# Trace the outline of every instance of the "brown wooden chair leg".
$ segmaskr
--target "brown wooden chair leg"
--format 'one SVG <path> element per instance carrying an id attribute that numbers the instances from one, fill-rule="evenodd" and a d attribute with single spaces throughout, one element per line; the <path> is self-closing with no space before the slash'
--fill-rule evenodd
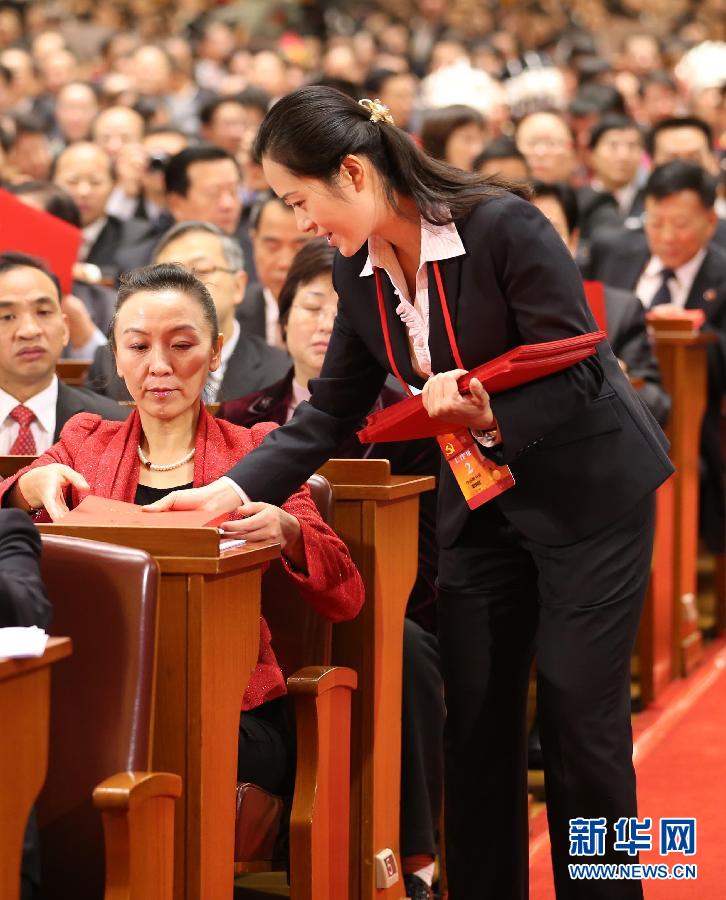
<path id="1" fill-rule="evenodd" d="M 97 786 L 93 794 L 94 804 L 101 809 L 103 822 L 106 853 L 106 879 L 105 900 L 171 900 L 173 895 L 174 823 L 174 802 L 181 794 L 181 778 L 176 774 L 124 772 L 110 777 Z"/>
<path id="2" fill-rule="evenodd" d="M 306 667 L 288 679 L 288 690 L 295 700 L 298 746 L 297 772 L 290 827 L 291 900 L 347 900 L 349 891 L 350 714 L 351 692 L 357 685 L 357 675 L 353 670 L 343 667 Z"/>

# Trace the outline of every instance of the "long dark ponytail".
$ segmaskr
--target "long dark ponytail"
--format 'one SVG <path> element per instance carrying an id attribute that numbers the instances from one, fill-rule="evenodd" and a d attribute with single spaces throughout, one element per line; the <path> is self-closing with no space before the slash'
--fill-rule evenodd
<path id="1" fill-rule="evenodd" d="M 431 158 L 419 149 L 407 133 L 391 124 L 371 121 L 369 110 L 338 90 L 323 86 L 307 86 L 282 97 L 270 110 L 260 126 L 253 148 L 253 156 L 258 163 L 266 156 L 299 176 L 315 178 L 330 183 L 334 182 L 344 157 L 350 154 L 367 157 L 381 176 L 388 201 L 397 210 L 396 195 L 413 198 L 422 218 L 434 224 L 445 224 L 467 215 L 483 200 L 510 191 L 524 197 L 529 197 L 527 186 L 473 173 L 467 173 Z"/>

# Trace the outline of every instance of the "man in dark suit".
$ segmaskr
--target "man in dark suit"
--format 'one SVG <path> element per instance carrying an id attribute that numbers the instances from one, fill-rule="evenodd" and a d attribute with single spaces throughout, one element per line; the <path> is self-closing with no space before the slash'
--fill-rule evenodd
<path id="1" fill-rule="evenodd" d="M 133 221 L 126 223 L 115 217 L 106 214 L 106 206 L 114 186 L 113 165 L 107 153 L 96 144 L 89 142 L 81 142 L 71 145 L 61 152 L 54 162 L 52 177 L 55 184 L 62 188 L 71 196 L 79 211 L 83 238 L 77 261 L 99 268 L 103 276 L 115 278 L 118 272 L 117 255 L 121 247 L 137 241 L 150 230 L 147 222 Z"/>
<path id="2" fill-rule="evenodd" d="M 712 241 L 717 222 L 715 210 L 715 181 L 699 164 L 677 160 L 658 167 L 650 176 L 645 189 L 646 224 L 643 232 L 626 232 L 596 241 L 592 247 L 587 276 L 610 285 L 635 292 L 645 308 L 667 309 L 670 304 L 680 308 L 703 310 L 707 319 L 703 329 L 715 332 L 719 340 L 708 348 L 708 401 L 701 432 L 702 477 L 701 482 L 701 534 L 709 549 L 719 553 L 723 548 L 725 527 L 723 465 L 719 436 L 721 400 L 726 383 L 726 253 Z"/>
<path id="3" fill-rule="evenodd" d="M 247 280 L 241 251 L 235 239 L 209 223 L 189 221 L 177 224 L 161 239 L 154 253 L 153 262 L 177 262 L 189 269 L 207 285 L 216 306 L 220 330 L 224 338 L 220 367 L 210 377 L 205 390 L 205 399 L 209 402 L 231 400 L 259 389 L 275 381 L 287 372 L 290 362 L 287 353 L 281 349 L 268 346 L 262 338 L 248 333 L 235 317 L 236 307 L 242 302 Z M 97 350 L 85 383 L 92 389 L 117 400 L 131 399 L 123 382 L 118 376 L 110 346 L 104 345 Z"/>
<path id="4" fill-rule="evenodd" d="M 80 412 L 92 412 L 112 420 L 124 420 L 130 411 L 87 390 L 71 387 L 62 383 L 55 374 L 56 364 L 68 339 L 68 330 L 60 302 L 60 289 L 56 278 L 41 261 L 19 253 L 0 254 L 0 454 L 36 455 L 43 452 L 56 442 L 64 425 L 70 417 Z"/>
<path id="5" fill-rule="evenodd" d="M 258 280 L 249 284 L 243 303 L 237 308 L 237 317 L 247 332 L 259 336 L 272 346 L 284 346 L 278 324 L 279 315 L 278 298 L 294 258 L 300 248 L 309 240 L 309 236 L 297 230 L 294 212 L 275 195 L 269 191 L 253 208 L 249 219 L 255 269 Z"/>
<path id="6" fill-rule="evenodd" d="M 620 224 L 630 227 L 638 226 L 643 209 L 643 199 L 642 186 L 645 179 L 640 167 L 644 148 L 644 137 L 636 121 L 628 117 L 617 114 L 605 115 L 590 132 L 588 151 L 589 162 L 593 172 L 591 187 L 601 193 L 607 193 L 615 198 L 618 208 Z"/>
<path id="7" fill-rule="evenodd" d="M 659 367 L 648 335 L 643 307 L 634 293 L 607 285 L 604 292 L 606 327 L 610 344 L 623 369 L 632 381 L 643 384 L 638 389 L 642 398 L 660 425 L 665 425 L 670 409 L 670 398 L 663 389 Z M 532 184 L 535 192 L 534 204 L 547 216 L 574 257 L 578 239 L 578 211 L 573 189 L 563 183 L 547 184 L 536 182 Z"/>
<path id="8" fill-rule="evenodd" d="M 148 264 L 161 237 L 176 223 L 195 221 L 210 223 L 236 239 L 246 260 L 251 261 L 252 256 L 246 222 L 242 220 L 241 186 L 242 182 L 237 162 L 226 150 L 210 145 L 190 146 L 171 157 L 166 164 L 164 172 L 168 209 L 150 228 L 146 235 L 123 249 L 118 256 L 119 271 L 124 272 Z"/>

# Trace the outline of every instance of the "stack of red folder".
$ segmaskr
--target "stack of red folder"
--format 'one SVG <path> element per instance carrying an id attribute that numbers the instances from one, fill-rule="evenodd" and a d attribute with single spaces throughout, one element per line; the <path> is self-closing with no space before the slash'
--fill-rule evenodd
<path id="1" fill-rule="evenodd" d="M 489 394 L 496 394 L 544 377 L 569 367 L 595 353 L 597 345 L 607 337 L 603 330 L 554 341 L 519 346 L 461 376 L 458 382 L 461 393 L 466 394 L 471 377 L 479 378 Z M 420 395 L 416 395 L 368 416 L 365 426 L 357 433 L 361 443 L 408 440 L 428 437 L 451 432 L 460 429 L 458 425 L 432 420 L 426 412 Z"/>

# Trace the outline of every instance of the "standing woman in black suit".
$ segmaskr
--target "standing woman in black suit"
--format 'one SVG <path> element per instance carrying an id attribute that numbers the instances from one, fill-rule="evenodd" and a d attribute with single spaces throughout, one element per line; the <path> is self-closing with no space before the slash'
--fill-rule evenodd
<path id="1" fill-rule="evenodd" d="M 356 103 L 334 89 L 307 86 L 275 103 L 261 126 L 254 150 L 274 191 L 295 210 L 299 229 L 326 238 L 339 249 L 333 274 L 340 305 L 320 378 L 311 383 L 312 399 L 222 479 L 204 488 L 168 496 L 160 508 L 234 509 L 240 503 L 253 514 L 259 501 L 279 503 L 332 454 L 370 409 L 390 371 L 422 394 L 430 417 L 458 424 L 461 439 L 476 436 L 485 464 L 509 465 L 516 484 L 473 511 L 444 461 L 439 496 L 439 624 L 448 716 L 446 786 L 447 862 L 451 900 L 518 900 L 527 896 L 526 701 L 530 662 L 537 655 L 539 711 L 556 886 L 559 898 L 641 898 L 639 881 L 576 881 L 569 878 L 570 819 L 606 819 L 607 833 L 598 862 L 632 862 L 634 858 L 613 849 L 615 821 L 636 815 L 629 689 L 629 662 L 649 572 L 654 516 L 653 491 L 671 472 L 664 435 L 628 383 L 606 342 L 593 356 L 564 371 L 490 398 L 479 381 L 462 397 L 455 382 L 462 372 L 519 345 L 570 337 L 595 330 L 576 267 L 558 235 L 535 207 L 495 181 L 426 158 L 377 101 Z M 252 537 L 242 519 L 231 527 Z"/>

